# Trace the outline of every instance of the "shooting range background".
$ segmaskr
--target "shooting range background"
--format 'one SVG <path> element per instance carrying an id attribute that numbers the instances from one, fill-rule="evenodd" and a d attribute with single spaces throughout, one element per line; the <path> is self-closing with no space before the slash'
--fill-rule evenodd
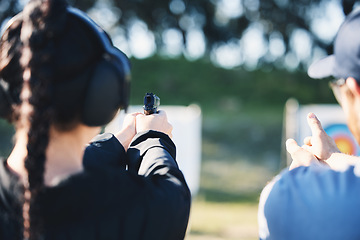
<path id="1" fill-rule="evenodd" d="M 260 192 L 269 180 L 286 166 L 286 156 L 283 156 L 283 143 L 285 104 L 289 98 L 296 97 L 300 105 L 313 104 L 336 103 L 327 81 L 315 81 L 307 76 L 305 72 L 298 71 L 266 70 L 247 71 L 242 68 L 227 70 L 215 67 L 207 61 L 195 61 L 189 62 L 181 58 L 177 59 L 163 59 L 155 57 L 148 60 L 138 61 L 133 61 L 134 70 L 131 96 L 133 105 L 142 105 L 143 97 L 146 92 L 153 92 L 160 96 L 162 106 L 173 105 L 179 105 L 188 106 L 194 103 L 201 107 L 202 117 L 202 146 L 200 178 L 200 188 L 193 202 L 189 231 L 187 239 L 199 240 L 257 239 L 257 205 Z"/>
<path id="2" fill-rule="evenodd" d="M 257 205 L 260 192 L 267 182 L 286 165 L 282 160 L 283 124 L 285 104 L 289 98 L 296 97 L 300 105 L 305 105 L 313 103 L 336 103 L 326 81 L 315 81 L 307 77 L 306 73 L 298 71 L 290 72 L 283 70 L 266 70 L 247 71 L 241 68 L 230 70 L 219 68 L 206 61 L 187 61 L 181 58 L 177 59 L 166 59 L 156 57 L 145 60 L 131 59 L 133 70 L 130 105 L 142 105 L 144 94 L 148 92 L 155 92 L 161 99 L 161 106 L 188 106 L 196 103 L 201 109 L 202 122 L 201 127 L 201 162 L 199 191 L 193 201 L 189 230 L 186 240 L 204 240 L 257 239 Z M 7 156 L 11 148 L 13 129 L 4 121 L 0 121 L 0 156 Z"/>
<path id="3" fill-rule="evenodd" d="M 127 54 L 140 60 L 132 59 L 133 80 L 132 84 L 131 105 L 141 105 L 144 93 L 151 91 L 161 96 L 162 105 L 188 106 L 194 103 L 200 106 L 202 114 L 202 126 L 200 188 L 193 202 L 189 232 L 185 240 L 250 240 L 258 239 L 257 233 L 256 214 L 258 198 L 261 190 L 268 181 L 286 165 L 286 154 L 284 150 L 284 107 L 287 100 L 292 97 L 296 98 L 301 106 L 312 104 L 333 104 L 335 101 L 326 81 L 315 81 L 308 78 L 305 72 L 311 62 L 331 52 L 333 39 L 344 17 L 344 12 L 350 11 L 354 1 L 324 0 L 300 1 L 272 0 L 232 0 L 198 1 L 171 0 L 157 1 L 131 1 L 131 5 L 123 1 L 93 0 L 72 1 L 75 6 L 87 11 L 99 24 L 108 30 L 115 44 Z M 0 155 L 7 156 L 11 148 L 11 138 L 13 130 L 5 121 L 0 121 Z M 3 1 L 1 15 L 3 20 L 14 15 L 27 0 Z M 353 8 L 360 7 L 358 1 Z"/>

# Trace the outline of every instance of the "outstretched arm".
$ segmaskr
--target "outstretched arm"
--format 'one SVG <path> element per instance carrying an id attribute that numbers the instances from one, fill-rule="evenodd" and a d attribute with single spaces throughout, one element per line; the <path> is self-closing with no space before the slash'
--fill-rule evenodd
<path id="1" fill-rule="evenodd" d="M 128 166 L 128 171 L 141 182 L 146 190 L 144 196 L 144 208 L 147 212 L 147 216 L 150 223 L 146 224 L 146 228 L 142 230 L 144 235 L 149 239 L 168 239 L 179 240 L 184 238 L 187 226 L 189 215 L 191 200 L 191 195 L 182 172 L 181 172 L 175 159 L 176 155 L 176 148 L 170 137 L 171 135 L 172 126 L 168 123 L 165 112 L 160 112 L 159 114 L 147 115 L 138 115 L 136 118 L 136 127 L 138 132 L 131 144 L 127 152 Z"/>
<path id="2" fill-rule="evenodd" d="M 360 162 L 360 158 L 355 156 L 348 155 L 340 152 L 335 142 L 331 137 L 327 135 L 317 117 L 313 113 L 309 113 L 307 117 L 308 124 L 311 130 L 313 136 L 306 137 L 304 140 L 304 144 L 301 148 L 294 140 L 287 140 L 287 150 L 291 155 L 293 159 L 290 169 L 292 169 L 298 166 L 307 166 L 312 163 L 318 164 L 319 163 L 324 163 L 333 169 L 337 170 L 341 170 L 346 168 L 350 165 L 354 165 L 355 163 Z"/>
<path id="3" fill-rule="evenodd" d="M 308 113 L 308 123 L 310 127 L 312 132 L 312 136 L 305 138 L 304 143 L 305 148 L 314 154 L 318 159 L 327 163 L 332 169 L 339 170 L 346 169 L 349 165 L 353 165 L 360 161 L 360 158 L 356 156 L 352 156 L 347 154 L 341 153 L 341 152 L 336 145 L 335 141 L 329 136 L 326 133 L 322 127 L 320 122 L 317 117 L 312 113 Z"/>
<path id="4" fill-rule="evenodd" d="M 340 153 L 340 151 L 336 145 L 335 141 L 329 136 L 327 134 L 322 127 L 321 123 L 315 115 L 314 113 L 309 113 L 307 117 L 307 121 L 312 133 L 312 136 L 306 137 L 304 140 L 304 148 L 306 149 L 315 155 L 317 159 L 324 161 L 328 160 L 331 156 L 332 154 L 336 153 Z"/>
<path id="5" fill-rule="evenodd" d="M 290 165 L 289 170 L 291 170 L 300 166 L 308 166 L 312 164 L 317 165 L 324 165 L 322 161 L 317 160 L 313 153 L 312 153 L 304 148 L 305 147 L 300 147 L 294 139 L 288 139 L 286 142 L 286 146 L 287 150 L 291 156 L 293 161 Z"/>

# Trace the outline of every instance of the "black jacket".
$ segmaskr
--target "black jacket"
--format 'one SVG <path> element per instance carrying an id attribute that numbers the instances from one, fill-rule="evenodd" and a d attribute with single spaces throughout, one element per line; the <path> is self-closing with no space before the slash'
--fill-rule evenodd
<path id="1" fill-rule="evenodd" d="M 86 148 L 84 156 L 84 171 L 71 176 L 54 187 L 46 187 L 37 200 L 44 226 L 44 240 L 66 240 L 117 240 L 121 239 L 134 240 L 140 239 L 175 240 L 184 238 L 188 221 L 191 199 L 190 193 L 183 176 L 175 160 L 175 146 L 167 135 L 154 131 L 150 131 L 136 136 L 127 152 L 113 135 L 107 134 L 93 142 Z M 5 159 L 0 164 L 0 240 L 21 239 L 22 233 L 22 198 L 24 189 L 18 177 L 8 170 Z"/>

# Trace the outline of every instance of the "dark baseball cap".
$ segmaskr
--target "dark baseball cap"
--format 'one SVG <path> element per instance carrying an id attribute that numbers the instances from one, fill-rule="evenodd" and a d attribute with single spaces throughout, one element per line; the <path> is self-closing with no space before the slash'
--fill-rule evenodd
<path id="1" fill-rule="evenodd" d="M 339 78 L 347 79 L 349 77 L 353 77 L 360 83 L 360 11 L 354 11 L 346 17 L 337 34 L 334 44 L 334 54 L 324 58 L 314 63 L 309 67 L 308 71 L 308 75 L 313 78 L 324 78 L 332 76 L 332 77 Z"/>

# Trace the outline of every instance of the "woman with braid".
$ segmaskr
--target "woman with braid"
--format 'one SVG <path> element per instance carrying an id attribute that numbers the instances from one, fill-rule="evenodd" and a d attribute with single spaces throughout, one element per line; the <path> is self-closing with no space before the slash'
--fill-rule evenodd
<path id="1" fill-rule="evenodd" d="M 91 240 L 140 239 L 175 240 L 184 238 L 188 220 L 191 197 L 183 176 L 175 160 L 175 146 L 170 138 L 172 129 L 164 112 L 147 116 L 139 113 L 131 114 L 126 117 L 122 130 L 115 135 L 107 134 L 97 135 L 103 125 L 109 122 L 120 108 L 126 108 L 128 100 L 129 64 L 125 55 L 113 46 L 107 34 L 82 12 L 68 6 L 64 0 L 30 0 L 23 11 L 10 20 L 0 40 L 0 116 L 14 124 L 16 131 L 14 148 L 8 158 L 0 160 L 0 239 L 8 240 L 19 239 L 62 239 Z"/>

